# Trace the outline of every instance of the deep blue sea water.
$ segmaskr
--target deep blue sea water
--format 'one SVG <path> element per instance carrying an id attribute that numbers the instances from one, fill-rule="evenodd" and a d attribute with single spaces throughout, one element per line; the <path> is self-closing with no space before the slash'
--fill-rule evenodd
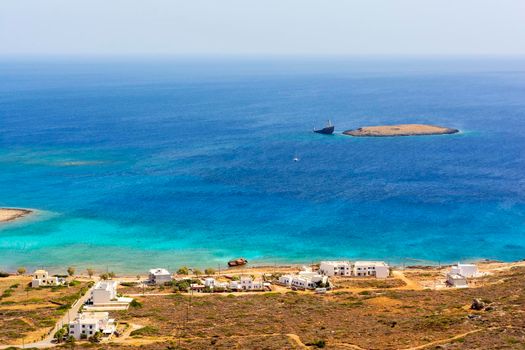
<path id="1" fill-rule="evenodd" d="M 443 262 L 487 258 L 510 261 L 525 258 L 525 60 L 518 58 L 474 58 L 248 59 L 47 59 L 0 60 L 0 206 L 36 208 L 39 214 L 18 222 L 0 225 L 0 269 L 43 266 L 52 270 L 71 265 L 119 271 L 143 271 L 151 267 L 224 266 L 227 259 L 242 256 L 255 263 L 311 262 L 322 258 L 373 258 L 398 263 Z M 339 134 L 346 129 L 387 123 L 432 123 L 461 129 L 461 134 L 428 137 L 354 138 Z M 313 125 L 322 126 L 329 117 L 336 125 L 336 136 L 312 134 Z"/>

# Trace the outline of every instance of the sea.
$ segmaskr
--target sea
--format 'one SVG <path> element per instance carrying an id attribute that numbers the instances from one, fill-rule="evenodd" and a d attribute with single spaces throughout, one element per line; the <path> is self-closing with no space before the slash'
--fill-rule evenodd
<path id="1" fill-rule="evenodd" d="M 519 57 L 53 57 L 5 57 L 0 60 L 0 207 L 34 208 L 35 214 L 14 222 L 0 224 L 0 270 L 12 271 L 20 266 L 61 271 L 72 265 L 80 272 L 90 268 L 121 273 L 138 273 L 156 267 L 224 268 L 228 260 L 244 256 L 252 265 L 307 264 L 324 259 L 374 259 L 400 265 L 441 264 L 482 259 L 513 261 L 525 258 L 525 58 Z M 421 122 L 460 129 L 454 135 L 370 138 L 348 137 L 341 132 L 363 126 Z M 313 133 L 313 127 L 323 127 L 329 118 L 336 127 L 332 137 Z"/>

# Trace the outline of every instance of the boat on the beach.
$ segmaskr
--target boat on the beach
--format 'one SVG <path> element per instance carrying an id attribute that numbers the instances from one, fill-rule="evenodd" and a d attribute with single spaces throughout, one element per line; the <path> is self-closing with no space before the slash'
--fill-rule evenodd
<path id="1" fill-rule="evenodd" d="M 249 261 L 244 258 L 240 258 L 232 260 L 231 259 L 228 263 L 229 268 L 230 267 L 241 266 L 247 264 L 248 262 Z"/>
<path id="2" fill-rule="evenodd" d="M 328 120 L 326 125 L 324 128 L 320 129 L 314 129 L 314 132 L 317 133 L 329 135 L 333 134 L 334 130 L 335 127 L 332 124 L 330 120 Z"/>

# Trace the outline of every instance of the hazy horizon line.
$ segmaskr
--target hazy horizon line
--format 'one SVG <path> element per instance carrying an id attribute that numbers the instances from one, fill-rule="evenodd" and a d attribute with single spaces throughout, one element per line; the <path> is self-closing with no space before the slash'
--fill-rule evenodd
<path id="1" fill-rule="evenodd" d="M 362 59 L 399 59 L 422 58 L 431 59 L 435 58 L 440 59 L 454 59 L 499 58 L 520 59 L 525 58 L 525 54 L 510 53 L 493 54 L 495 53 L 485 54 L 188 54 L 153 54 L 149 53 L 133 54 L 74 54 L 59 53 L 55 54 L 0 54 L 0 60 L 11 59 L 50 59 L 54 58 L 77 59 L 81 59 L 85 58 L 90 59 L 118 59 L 123 58 L 132 59 L 136 58 L 161 59 L 250 59 L 254 60 L 261 59 Z"/>

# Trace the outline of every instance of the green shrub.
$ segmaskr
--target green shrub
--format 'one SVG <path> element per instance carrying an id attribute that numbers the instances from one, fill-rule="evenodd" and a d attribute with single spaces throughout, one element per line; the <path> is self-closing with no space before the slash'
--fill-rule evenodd
<path id="1" fill-rule="evenodd" d="M 463 319 L 458 316 L 452 316 L 435 314 L 433 315 L 425 316 L 421 323 L 419 325 L 421 329 L 445 330 L 454 325 L 460 323 Z"/>
<path id="2" fill-rule="evenodd" d="M 184 266 L 182 267 L 177 270 L 177 274 L 182 275 L 187 275 L 189 274 L 189 270 L 188 267 Z"/>
<path id="3" fill-rule="evenodd" d="M 145 326 L 145 327 L 135 330 L 130 333 L 130 336 L 154 336 L 159 334 L 159 330 L 155 327 L 151 326 Z"/>
<path id="4" fill-rule="evenodd" d="M 4 298 L 9 297 L 12 295 L 13 291 L 12 289 L 6 289 L 0 297 L 0 298 Z"/>
<path id="5" fill-rule="evenodd" d="M 136 308 L 140 308 L 142 307 L 142 303 L 135 299 L 133 299 L 130 304 L 130 306 Z"/>

